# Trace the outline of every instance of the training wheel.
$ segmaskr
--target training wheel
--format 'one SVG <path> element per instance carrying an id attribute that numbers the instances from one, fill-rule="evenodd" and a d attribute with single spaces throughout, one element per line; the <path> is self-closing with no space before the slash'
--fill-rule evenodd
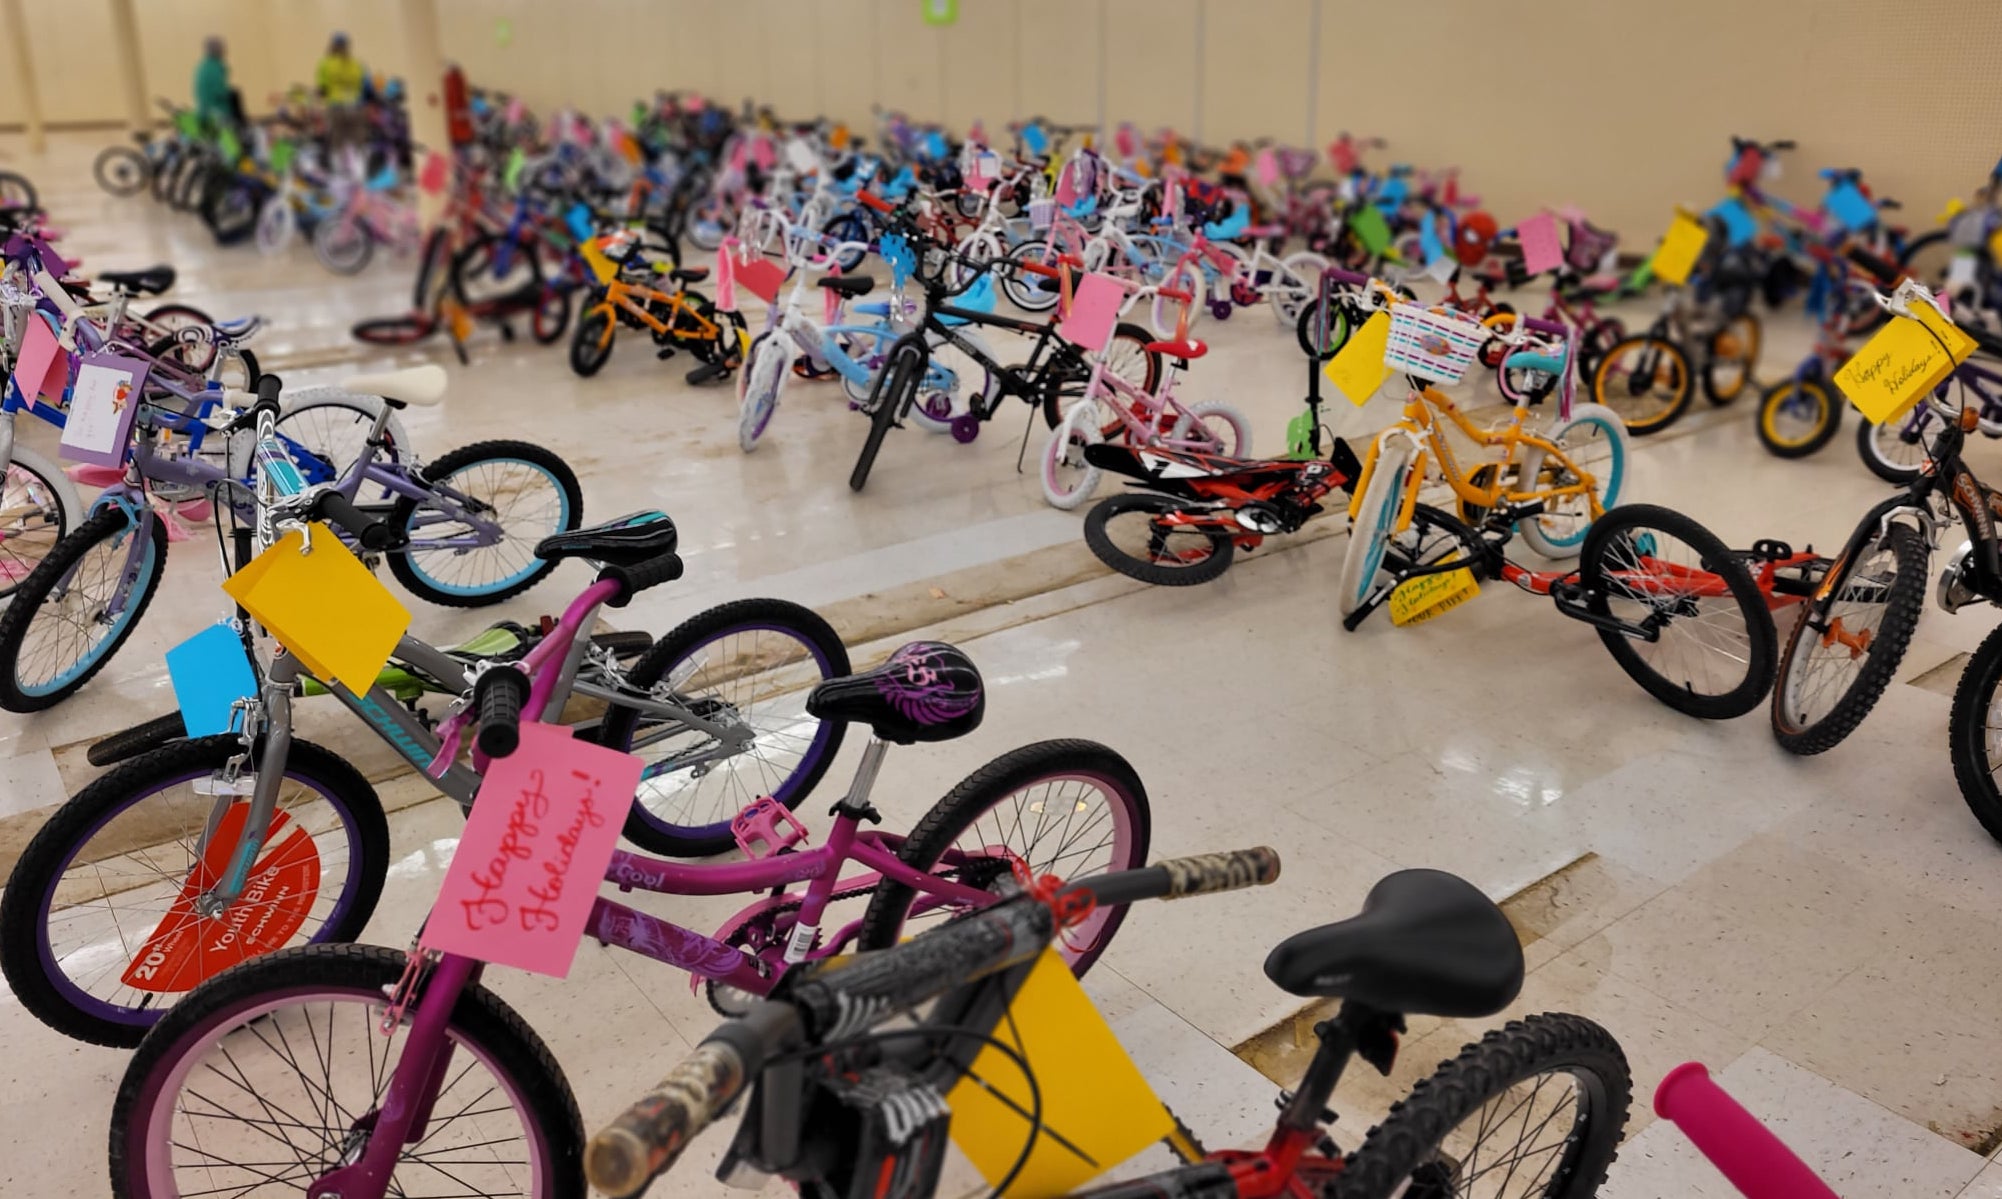
<path id="1" fill-rule="evenodd" d="M 1234 309 L 1233 303 L 1227 299 L 1211 301 L 1209 305 L 1210 312 L 1214 319 L 1220 321 L 1227 320 L 1231 315 Z"/>
<path id="2" fill-rule="evenodd" d="M 953 418 L 950 423 L 950 431 L 955 441 L 961 444 L 969 444 L 978 437 L 982 421 L 970 414 L 964 414 Z"/>

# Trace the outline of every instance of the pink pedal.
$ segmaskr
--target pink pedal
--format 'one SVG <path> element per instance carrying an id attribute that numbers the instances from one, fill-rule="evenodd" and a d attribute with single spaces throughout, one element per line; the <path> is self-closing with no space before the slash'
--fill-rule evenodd
<path id="1" fill-rule="evenodd" d="M 808 831 L 802 822 L 789 810 L 772 796 L 762 796 L 745 807 L 731 820 L 731 830 L 738 846 L 748 857 L 755 859 L 778 853 L 807 839 Z"/>

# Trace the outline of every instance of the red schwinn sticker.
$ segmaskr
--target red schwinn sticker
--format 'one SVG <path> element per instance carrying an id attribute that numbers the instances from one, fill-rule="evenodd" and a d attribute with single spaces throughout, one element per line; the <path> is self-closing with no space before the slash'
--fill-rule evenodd
<path id="1" fill-rule="evenodd" d="M 252 867 L 240 897 L 215 917 L 202 917 L 195 911 L 198 898 L 221 880 L 237 845 L 251 805 L 238 802 L 225 813 L 202 861 L 190 873 L 176 902 L 125 971 L 122 982 L 140 991 L 182 993 L 229 967 L 284 946 L 300 928 L 317 894 L 320 870 L 317 847 L 311 836 L 284 812 L 275 813 L 266 835 L 263 855 Z"/>

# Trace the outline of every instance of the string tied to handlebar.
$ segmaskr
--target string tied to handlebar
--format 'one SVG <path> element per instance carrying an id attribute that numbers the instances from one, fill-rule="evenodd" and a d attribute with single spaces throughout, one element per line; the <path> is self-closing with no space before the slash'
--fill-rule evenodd
<path id="1" fill-rule="evenodd" d="M 1082 951 L 1086 945 L 1073 943 L 1069 930 L 1089 919 L 1096 907 L 1095 897 L 1086 890 L 1066 890 L 1068 882 L 1054 874 L 1036 875 L 1024 859 L 1010 853 L 1010 867 L 1015 880 L 1027 894 L 1050 909 L 1065 947 L 1075 951 Z"/>

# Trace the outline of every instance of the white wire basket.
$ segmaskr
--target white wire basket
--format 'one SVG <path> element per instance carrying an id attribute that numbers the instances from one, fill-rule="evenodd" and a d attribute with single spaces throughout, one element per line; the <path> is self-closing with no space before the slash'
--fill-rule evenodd
<path id="1" fill-rule="evenodd" d="M 1039 198 L 1031 201 L 1028 207 L 1029 222 L 1032 230 L 1047 231 L 1053 222 L 1056 204 L 1053 198 Z"/>
<path id="2" fill-rule="evenodd" d="M 1390 308 L 1391 321 L 1384 356 L 1385 365 L 1398 372 L 1439 383 L 1458 383 L 1491 334 L 1478 322 L 1461 315 L 1433 312 L 1415 303 L 1401 303 Z"/>

